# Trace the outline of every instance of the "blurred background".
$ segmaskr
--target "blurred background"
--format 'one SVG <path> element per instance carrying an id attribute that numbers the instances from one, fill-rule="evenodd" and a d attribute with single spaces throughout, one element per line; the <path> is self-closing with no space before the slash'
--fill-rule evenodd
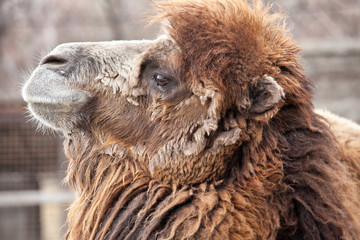
<path id="1" fill-rule="evenodd" d="M 21 98 L 21 85 L 43 56 L 60 43 L 75 41 L 93 41 L 156 38 L 159 26 L 144 28 L 146 24 L 142 21 L 152 9 L 149 0 L 31 0 L 0 0 L 0 240 L 61 240 L 65 231 L 66 208 L 74 198 L 73 192 L 62 183 L 67 163 L 63 154 L 62 139 L 54 134 L 46 135 L 36 131 L 36 125 L 27 121 L 25 105 Z M 301 60 L 307 75 L 314 81 L 316 88 L 314 102 L 316 107 L 325 108 L 360 123 L 360 0 L 278 0 L 279 5 L 288 16 L 287 21 L 296 40 L 303 49 Z"/>

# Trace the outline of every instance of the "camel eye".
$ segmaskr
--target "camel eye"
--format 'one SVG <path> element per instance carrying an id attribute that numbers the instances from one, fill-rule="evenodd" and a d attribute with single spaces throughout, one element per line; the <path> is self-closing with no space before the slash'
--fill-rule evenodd
<path id="1" fill-rule="evenodd" d="M 169 84 L 171 80 L 168 78 L 160 74 L 155 74 L 154 77 L 154 79 L 157 85 L 161 87 L 162 87 L 168 84 L 168 82 Z"/>

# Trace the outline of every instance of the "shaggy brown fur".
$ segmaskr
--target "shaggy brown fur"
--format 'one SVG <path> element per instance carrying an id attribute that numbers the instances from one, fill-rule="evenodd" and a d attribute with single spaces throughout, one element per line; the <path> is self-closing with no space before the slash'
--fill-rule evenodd
<path id="1" fill-rule="evenodd" d="M 311 102 L 312 84 L 302 73 L 302 69 L 296 60 L 299 49 L 280 23 L 281 18 L 256 1 L 251 4 L 244 0 L 227 0 L 209 1 L 183 0 L 179 1 L 161 1 L 156 4 L 158 14 L 153 21 L 163 21 L 167 36 L 171 36 L 171 41 L 149 47 L 144 53 L 141 78 L 152 70 L 148 63 L 155 57 L 158 65 L 177 79 L 177 90 L 170 95 L 152 93 L 152 89 L 137 98 L 137 108 L 122 98 L 104 91 L 94 91 L 90 84 L 86 90 L 93 93 L 91 100 L 79 113 L 81 119 L 67 136 L 65 143 L 66 154 L 70 160 L 68 179 L 78 191 L 78 198 L 69 210 L 67 239 L 275 239 L 358 239 L 360 235 L 360 147 L 358 137 L 349 134 L 343 137 L 337 131 L 334 137 L 325 118 L 315 113 Z"/>
<path id="2" fill-rule="evenodd" d="M 275 17 L 268 14 L 259 4 L 251 7 L 243 1 L 208 3 L 183 1 L 159 3 L 161 14 L 158 19 L 166 18 L 169 24 L 167 29 L 184 54 L 180 60 L 187 74 L 185 79 L 196 88 L 200 82 L 217 90 L 221 97 L 218 112 L 225 115 L 227 109 L 245 109 L 250 93 L 246 87 L 254 84 L 250 80 L 265 74 L 273 76 L 286 92 L 286 102 L 279 112 L 271 120 L 251 114 L 235 117 L 246 119 L 244 140 L 237 150 L 231 149 L 228 159 L 219 159 L 223 164 L 226 160 L 229 165 L 227 172 L 215 177 L 213 182 L 199 179 L 199 184 L 194 185 L 182 184 L 179 188 L 150 178 L 127 153 L 120 149 L 114 150 L 112 155 L 104 154 L 104 149 L 95 143 L 92 136 L 74 135 L 66 145 L 71 161 L 69 178 L 78 188 L 80 195 L 72 207 L 69 216 L 72 226 L 68 238 L 75 239 L 216 239 L 355 239 L 359 236 L 359 195 L 347 172 L 347 166 L 339 161 L 343 157 L 329 129 L 313 111 L 311 103 L 311 84 L 302 74 L 295 55 L 299 50 L 274 22 Z"/>
<path id="3" fill-rule="evenodd" d="M 242 144 L 236 149 L 229 149 L 228 159 L 217 159 L 224 164 L 228 163 L 227 171 L 219 174 L 213 181 L 202 179 L 195 185 L 183 184 L 176 186 L 162 182 L 167 177 L 162 175 L 160 181 L 151 178 L 125 150 L 116 149 L 109 155 L 88 136 L 76 134 L 66 144 L 71 162 L 69 178 L 79 190 L 80 196 L 71 208 L 69 216 L 71 226 L 68 238 L 74 239 L 265 239 L 355 239 L 359 236 L 359 194 L 347 170 L 347 164 L 339 161 L 343 156 L 327 126 L 313 111 L 311 101 L 311 84 L 302 74 L 296 59 L 298 48 L 287 36 L 284 30 L 276 25 L 277 16 L 271 15 L 258 2 L 252 7 L 243 1 L 220 1 L 207 3 L 198 1 L 173 1 L 158 3 L 160 14 L 156 19 L 168 19 L 167 30 L 184 54 L 177 64 L 185 69 L 187 83 L 195 88 L 201 83 L 218 91 L 221 98 L 217 113 L 234 115 L 235 120 L 240 122 L 246 119 Z M 249 103 L 249 86 L 255 84 L 252 79 L 265 74 L 272 75 L 285 90 L 286 101 L 279 112 L 269 122 L 267 117 L 250 114 L 227 112 L 229 108 L 245 109 Z M 200 177 L 202 169 L 197 169 L 194 173 Z M 176 177 L 177 172 L 169 173 Z M 157 138 L 150 135 L 150 139 Z"/>

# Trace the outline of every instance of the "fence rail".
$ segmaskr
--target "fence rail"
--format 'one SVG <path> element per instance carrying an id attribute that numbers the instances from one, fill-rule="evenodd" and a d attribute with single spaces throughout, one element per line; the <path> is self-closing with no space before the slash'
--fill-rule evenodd
<path id="1" fill-rule="evenodd" d="M 24 191 L 10 191 L 0 192 L 0 207 L 16 207 L 33 206 L 47 204 L 68 204 L 74 201 L 75 197 L 74 192 L 70 191 L 65 191 L 63 190 L 55 192 L 49 192 L 33 190 L 26 190 Z"/>

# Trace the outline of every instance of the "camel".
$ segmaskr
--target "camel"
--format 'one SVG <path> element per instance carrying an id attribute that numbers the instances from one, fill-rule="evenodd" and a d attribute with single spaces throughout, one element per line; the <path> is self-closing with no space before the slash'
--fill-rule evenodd
<path id="1" fill-rule="evenodd" d="M 32 115 L 42 127 L 52 129 L 65 136 L 64 147 L 69 163 L 66 180 L 76 189 L 77 197 L 69 210 L 67 222 L 69 229 L 65 239 L 278 239 L 358 239 L 360 235 L 360 126 L 352 122 L 325 111 L 315 111 L 312 103 L 313 87 L 298 61 L 300 49 L 284 26 L 281 14 L 271 13 L 270 8 L 259 1 L 231 0 L 181 0 L 155 2 L 157 14 L 150 21 L 162 24 L 163 30 L 157 39 L 149 40 L 69 43 L 59 45 L 43 58 L 23 87 L 22 94 Z"/>

